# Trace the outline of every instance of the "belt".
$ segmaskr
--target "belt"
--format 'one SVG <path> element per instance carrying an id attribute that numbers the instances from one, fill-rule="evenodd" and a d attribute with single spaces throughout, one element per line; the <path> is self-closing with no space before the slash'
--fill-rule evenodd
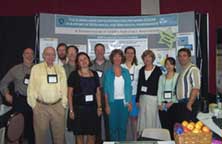
<path id="1" fill-rule="evenodd" d="M 23 95 L 17 92 L 15 95 L 17 97 L 27 98 L 27 95 Z"/>
<path id="2" fill-rule="evenodd" d="M 178 103 L 187 103 L 189 100 L 186 98 L 178 100 Z"/>
<path id="3" fill-rule="evenodd" d="M 42 104 L 45 105 L 54 105 L 60 102 L 62 99 L 61 98 L 56 101 L 51 103 L 49 103 L 45 102 L 38 99 L 36 99 L 37 102 Z"/>

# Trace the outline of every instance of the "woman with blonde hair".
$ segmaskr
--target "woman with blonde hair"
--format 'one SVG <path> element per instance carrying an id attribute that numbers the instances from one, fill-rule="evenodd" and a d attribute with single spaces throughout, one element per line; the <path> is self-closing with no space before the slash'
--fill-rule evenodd
<path id="1" fill-rule="evenodd" d="M 162 73 L 160 67 L 157 66 L 153 64 L 153 63 L 155 59 L 155 54 L 150 50 L 145 50 L 142 55 L 142 58 L 145 65 L 141 68 L 139 72 L 139 76 L 137 90 L 136 102 L 140 109 L 138 119 L 137 131 L 138 131 L 140 135 L 144 129 L 147 128 L 157 128 L 161 127 L 160 124 L 158 112 L 157 103 L 157 98 L 158 82 L 159 78 Z"/>

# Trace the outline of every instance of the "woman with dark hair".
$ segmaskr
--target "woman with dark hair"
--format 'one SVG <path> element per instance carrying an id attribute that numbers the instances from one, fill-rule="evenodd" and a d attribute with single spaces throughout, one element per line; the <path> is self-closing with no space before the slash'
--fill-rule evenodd
<path id="1" fill-rule="evenodd" d="M 124 53 L 125 55 L 124 64 L 121 65 L 128 70 L 130 74 L 131 79 L 132 93 L 132 110 L 129 114 L 128 122 L 127 133 L 127 140 L 132 141 L 132 140 L 136 141 L 137 139 L 137 123 L 138 113 L 138 109 L 136 105 L 136 94 L 138 79 L 139 70 L 141 67 L 141 65 L 138 65 L 137 62 L 136 54 L 136 50 L 134 47 L 130 46 L 129 46 L 125 48 Z"/>
<path id="2" fill-rule="evenodd" d="M 167 71 L 167 73 L 160 76 L 158 87 L 158 101 L 159 115 L 162 127 L 163 128 L 165 128 L 169 130 L 171 134 L 172 139 L 173 137 L 173 130 L 174 120 L 172 119 L 175 112 L 174 108 L 173 103 L 176 103 L 177 101 L 175 93 L 175 88 L 178 76 L 178 73 L 176 73 L 176 67 L 175 69 L 176 63 L 176 62 L 174 58 L 172 57 L 168 57 L 165 61 L 165 67 Z"/>
<path id="3" fill-rule="evenodd" d="M 131 84 L 130 75 L 127 69 L 121 67 L 121 65 L 123 61 L 123 54 L 122 50 L 118 49 L 114 49 L 111 53 L 110 57 L 110 61 L 114 65 L 106 71 L 104 75 L 103 84 L 104 84 L 105 102 L 105 110 L 106 112 L 109 116 L 109 120 L 110 140 L 113 141 L 125 141 L 126 139 L 126 131 L 128 116 L 128 111 L 131 111 L 132 106 L 131 105 Z"/>
<path id="4" fill-rule="evenodd" d="M 76 140 L 77 144 L 83 144 L 84 142 L 84 136 L 87 136 L 87 144 L 94 144 L 95 142 L 95 136 L 97 132 L 99 121 L 99 117 L 102 113 L 101 102 L 99 84 L 99 78 L 96 72 L 89 69 L 90 65 L 91 65 L 89 56 L 85 53 L 81 52 L 77 54 L 76 63 L 76 70 L 71 73 L 68 80 L 68 96 L 69 112 L 69 116 L 71 120 L 71 128 L 73 132 L 76 137 Z"/>

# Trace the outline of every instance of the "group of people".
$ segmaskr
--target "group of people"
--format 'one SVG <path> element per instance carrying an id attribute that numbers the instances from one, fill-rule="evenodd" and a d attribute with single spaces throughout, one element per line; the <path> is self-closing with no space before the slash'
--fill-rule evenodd
<path id="1" fill-rule="evenodd" d="M 23 63 L 17 65 L 10 69 L 0 83 L 0 89 L 7 102 L 12 105 L 15 112 L 19 112 L 23 114 L 25 119 L 25 131 L 24 135 L 30 144 L 42 144 L 46 143 L 48 133 L 51 132 L 52 142 L 56 144 L 73 143 L 82 144 L 85 140 L 89 144 L 100 143 L 105 140 L 108 141 L 115 141 L 136 140 L 145 128 L 165 128 L 170 130 L 171 134 L 173 133 L 173 126 L 175 122 L 180 122 L 184 120 L 194 120 L 198 110 L 198 99 L 200 87 L 200 71 L 191 61 L 191 53 L 189 49 L 183 48 L 178 51 L 178 59 L 181 66 L 181 73 L 176 73 L 176 60 L 172 57 L 167 57 L 164 65 L 166 69 L 166 73 L 162 73 L 161 68 L 154 64 L 155 58 L 155 53 L 151 50 L 145 50 L 141 57 L 145 65 L 138 64 L 136 54 L 136 50 L 133 46 L 126 47 L 123 52 L 121 49 L 114 49 L 109 56 L 109 60 L 105 58 L 105 46 L 100 43 L 96 44 L 94 49 L 96 58 L 91 61 L 87 53 L 79 51 L 77 47 L 72 45 L 68 46 L 64 43 L 60 43 L 55 51 L 54 47 L 46 47 L 43 52 L 43 62 L 38 64 L 33 65 L 33 50 L 30 48 L 25 48 L 23 54 Z M 15 85 L 13 97 L 9 90 L 8 86 L 12 81 Z M 56 50 L 59 60 L 59 64 L 54 63 L 56 56 Z M 75 143 L 73 136 L 75 134 Z"/>

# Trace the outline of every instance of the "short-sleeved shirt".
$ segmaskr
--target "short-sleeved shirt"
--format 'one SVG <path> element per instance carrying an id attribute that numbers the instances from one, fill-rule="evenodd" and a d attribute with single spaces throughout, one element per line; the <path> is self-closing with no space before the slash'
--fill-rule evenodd
<path id="1" fill-rule="evenodd" d="M 190 96 L 190 92 L 191 94 L 192 89 L 200 89 L 201 84 L 200 71 L 194 64 L 190 64 L 187 68 L 183 69 L 180 74 L 179 74 L 177 83 L 176 90 L 177 99 L 179 100 L 183 99 L 191 97 Z"/>
<path id="2" fill-rule="evenodd" d="M 86 101 L 86 96 L 88 96 L 89 100 L 89 104 L 96 104 L 96 95 L 97 89 L 100 85 L 99 82 L 99 78 L 96 72 L 95 71 L 91 71 L 93 72 L 93 76 L 91 77 L 83 77 L 79 75 L 78 71 L 73 71 L 70 75 L 68 81 L 68 86 L 74 88 L 73 97 L 74 101 L 74 105 L 76 104 L 80 105 L 84 105 L 87 104 Z M 90 103 L 90 95 L 92 95 L 93 101 L 94 102 Z"/>

